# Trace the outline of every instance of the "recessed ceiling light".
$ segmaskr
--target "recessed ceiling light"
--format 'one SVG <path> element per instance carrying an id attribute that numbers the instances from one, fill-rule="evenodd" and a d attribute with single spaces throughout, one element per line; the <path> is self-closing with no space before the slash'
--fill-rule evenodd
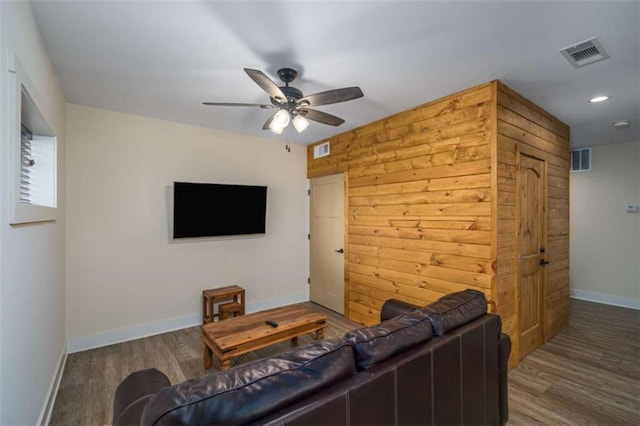
<path id="1" fill-rule="evenodd" d="M 598 96 L 593 98 L 592 98 L 588 101 L 591 103 L 598 103 L 603 102 L 611 98 L 608 96 Z"/>
<path id="2" fill-rule="evenodd" d="M 621 128 L 625 128 L 630 126 L 630 121 L 628 120 L 621 120 L 617 121 L 612 124 L 614 128 L 620 129 Z"/>

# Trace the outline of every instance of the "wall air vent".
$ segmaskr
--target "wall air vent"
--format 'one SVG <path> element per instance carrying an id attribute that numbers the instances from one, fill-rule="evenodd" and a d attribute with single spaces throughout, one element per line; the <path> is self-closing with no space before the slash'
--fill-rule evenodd
<path id="1" fill-rule="evenodd" d="M 591 148 L 583 148 L 581 149 L 576 149 L 571 151 L 571 163 L 570 168 L 571 172 L 584 171 L 591 171 Z"/>
<path id="2" fill-rule="evenodd" d="M 314 159 L 315 159 L 323 157 L 330 155 L 330 145 L 329 141 L 319 145 L 314 146 Z"/>
<path id="3" fill-rule="evenodd" d="M 575 44 L 560 50 L 560 52 L 571 64 L 574 68 L 578 68 L 597 62 L 610 58 L 609 55 L 605 50 L 600 41 L 595 37 Z"/>

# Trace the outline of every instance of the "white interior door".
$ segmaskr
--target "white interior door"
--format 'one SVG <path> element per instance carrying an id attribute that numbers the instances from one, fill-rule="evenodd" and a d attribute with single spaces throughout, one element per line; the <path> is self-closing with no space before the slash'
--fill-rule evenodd
<path id="1" fill-rule="evenodd" d="M 312 301 L 344 315 L 344 259 L 345 253 L 344 240 L 344 174 L 338 174 L 311 179 L 310 206 L 310 281 L 310 297 Z"/>

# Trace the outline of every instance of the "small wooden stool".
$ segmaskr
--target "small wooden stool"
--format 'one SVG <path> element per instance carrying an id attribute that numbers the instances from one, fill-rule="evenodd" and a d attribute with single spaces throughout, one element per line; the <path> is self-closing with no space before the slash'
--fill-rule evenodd
<path id="1" fill-rule="evenodd" d="M 243 308 L 241 304 L 236 302 L 231 302 L 218 305 L 218 317 L 220 321 L 228 318 L 242 315 L 243 312 Z"/>
<path id="2" fill-rule="evenodd" d="M 242 287 L 235 285 L 213 289 L 203 290 L 202 295 L 203 323 L 207 323 L 214 322 L 215 318 L 221 319 L 219 312 L 214 312 L 215 303 L 228 299 L 233 299 L 233 303 L 236 303 L 240 305 L 239 315 L 244 315 L 245 311 L 245 291 Z"/>

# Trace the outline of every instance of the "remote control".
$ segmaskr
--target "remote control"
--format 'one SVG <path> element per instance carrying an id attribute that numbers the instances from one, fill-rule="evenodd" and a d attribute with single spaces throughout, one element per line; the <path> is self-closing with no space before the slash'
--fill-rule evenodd
<path id="1" fill-rule="evenodd" d="M 265 323 L 275 328 L 278 327 L 278 323 L 272 320 L 268 320 L 266 321 L 265 322 Z"/>

